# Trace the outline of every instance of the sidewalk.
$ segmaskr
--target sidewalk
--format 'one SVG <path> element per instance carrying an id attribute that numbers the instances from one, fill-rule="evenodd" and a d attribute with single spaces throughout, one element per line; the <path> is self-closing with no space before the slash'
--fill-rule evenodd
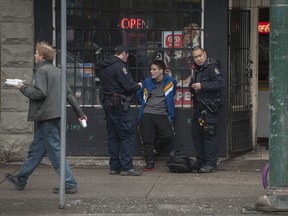
<path id="1" fill-rule="evenodd" d="M 169 215 L 173 216 L 184 215 L 204 215 L 223 216 L 250 215 L 263 214 L 258 212 L 247 210 L 247 206 L 252 207 L 256 202 L 258 197 L 265 192 L 261 184 L 261 171 L 267 161 L 267 153 L 266 156 L 259 152 L 251 152 L 232 160 L 228 160 L 220 163 L 218 172 L 209 174 L 188 173 L 184 174 L 180 174 L 170 173 L 164 162 L 158 164 L 155 170 L 150 172 L 145 172 L 142 176 L 132 177 L 116 175 L 110 176 L 108 166 L 88 166 L 72 165 L 73 172 L 78 182 L 79 194 L 65 195 L 67 208 L 63 209 L 58 209 L 59 203 L 59 195 L 52 193 L 52 187 L 59 185 L 59 178 L 51 166 L 42 165 L 32 174 L 24 191 L 16 191 L 10 183 L 5 181 L 0 184 L 0 215 L 70 215 L 74 216 L 79 215 L 106 216 L 115 215 L 125 216 L 162 215 Z M 8 172 L 13 173 L 19 166 L 9 164 L 0 166 L 0 182 L 4 177 L 4 173 Z"/>

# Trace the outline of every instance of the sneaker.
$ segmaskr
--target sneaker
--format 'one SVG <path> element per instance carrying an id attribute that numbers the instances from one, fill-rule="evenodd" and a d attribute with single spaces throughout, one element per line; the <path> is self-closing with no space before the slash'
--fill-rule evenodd
<path id="1" fill-rule="evenodd" d="M 77 186 L 71 188 L 69 187 L 65 187 L 65 193 L 68 194 L 75 194 L 79 191 L 78 190 Z M 60 188 L 58 187 L 54 187 L 53 189 L 53 193 L 55 193 L 59 194 Z"/>
<path id="2" fill-rule="evenodd" d="M 200 172 L 203 173 L 209 173 L 216 172 L 217 171 L 217 167 L 205 165 L 201 168 L 200 167 Z"/>
<path id="3" fill-rule="evenodd" d="M 154 168 L 154 163 L 147 163 L 145 167 L 144 166 L 143 171 L 152 171 Z"/>
<path id="4" fill-rule="evenodd" d="M 17 176 L 9 174 L 10 173 L 6 173 L 5 176 L 5 178 L 6 180 L 14 185 L 16 189 L 22 191 L 25 187 L 25 185 L 22 185 L 18 184 L 18 180 Z"/>
<path id="5" fill-rule="evenodd" d="M 121 171 L 119 170 L 110 170 L 110 175 L 115 175 L 120 174 Z"/>
<path id="6" fill-rule="evenodd" d="M 126 171 L 122 171 L 119 173 L 123 176 L 139 176 L 144 172 L 134 169 L 136 168 L 132 168 L 132 169 Z"/>

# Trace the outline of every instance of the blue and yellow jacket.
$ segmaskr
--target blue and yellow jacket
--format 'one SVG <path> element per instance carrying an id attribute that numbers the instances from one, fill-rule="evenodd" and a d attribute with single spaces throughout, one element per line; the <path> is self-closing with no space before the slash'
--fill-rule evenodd
<path id="1" fill-rule="evenodd" d="M 175 107 L 174 98 L 176 91 L 176 86 L 177 84 L 175 79 L 165 74 L 163 82 L 164 91 L 166 99 L 166 105 L 168 113 L 169 118 L 172 123 L 174 122 L 175 112 Z M 147 101 L 152 91 L 155 87 L 155 80 L 153 80 L 150 75 L 150 77 L 146 78 L 142 83 L 143 85 L 141 89 L 137 91 L 137 96 L 141 104 L 141 106 L 138 112 L 138 119 L 141 120 L 142 114 Z"/>

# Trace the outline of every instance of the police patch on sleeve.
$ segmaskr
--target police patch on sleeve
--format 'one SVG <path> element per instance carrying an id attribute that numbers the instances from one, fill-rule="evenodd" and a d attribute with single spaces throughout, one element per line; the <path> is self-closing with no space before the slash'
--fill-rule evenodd
<path id="1" fill-rule="evenodd" d="M 216 75 L 217 73 L 217 75 L 221 73 L 220 72 L 217 67 L 216 69 L 215 67 L 214 71 Z"/>
<path id="2" fill-rule="evenodd" d="M 128 72 L 126 68 L 124 66 L 122 70 L 124 74 L 127 74 Z"/>

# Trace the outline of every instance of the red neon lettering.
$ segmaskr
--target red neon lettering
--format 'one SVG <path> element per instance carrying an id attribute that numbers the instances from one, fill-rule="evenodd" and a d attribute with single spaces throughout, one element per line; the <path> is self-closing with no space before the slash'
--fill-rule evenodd
<path id="1" fill-rule="evenodd" d="M 130 23 L 130 29 L 134 28 L 134 27 L 136 23 L 136 19 L 131 19 L 130 21 L 131 25 Z"/>
<path id="2" fill-rule="evenodd" d="M 128 19 L 127 18 L 123 18 L 121 22 L 121 28 L 124 29 L 128 29 L 130 25 L 130 23 Z"/>
<path id="3" fill-rule="evenodd" d="M 139 18 L 122 18 L 120 23 L 120 27 L 123 29 L 142 29 L 146 27 L 146 23 L 143 19 Z"/>
<path id="4" fill-rule="evenodd" d="M 142 19 L 137 19 L 137 29 L 140 29 L 142 26 Z"/>

